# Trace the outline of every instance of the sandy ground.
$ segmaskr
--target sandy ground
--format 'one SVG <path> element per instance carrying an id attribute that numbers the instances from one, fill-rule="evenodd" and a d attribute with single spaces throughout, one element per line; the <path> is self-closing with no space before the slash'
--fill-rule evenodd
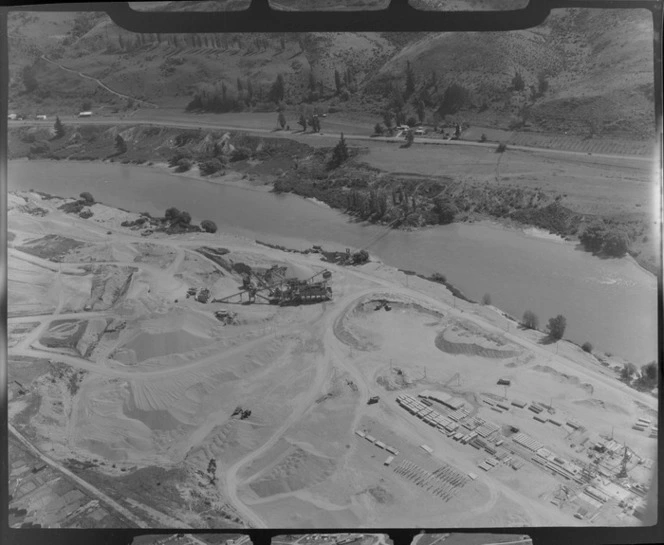
<path id="1" fill-rule="evenodd" d="M 207 287 L 215 299 L 239 292 L 241 279 L 228 264 L 241 262 L 255 268 L 286 265 L 290 276 L 306 279 L 324 268 L 317 254 L 286 253 L 226 234 L 153 235 L 148 239 L 122 226 L 107 207 L 95 211 L 96 222 L 66 215 L 56 209 L 60 201 L 24 194 L 10 197 L 9 227 L 16 235 L 9 252 L 10 334 L 10 421 L 38 446 L 57 458 L 104 463 L 98 470 L 108 477 L 151 467 L 184 468 L 196 477 L 179 485 L 180 502 L 190 504 L 195 493 L 247 525 L 258 527 L 546 526 L 590 524 L 573 516 L 584 488 L 542 469 L 510 438 L 512 426 L 540 442 L 556 455 L 582 467 L 589 464 L 588 448 L 604 436 L 626 443 L 642 459 L 657 460 L 656 443 L 647 432 L 631 429 L 639 417 L 656 421 L 657 398 L 622 385 L 593 358 L 570 343 L 542 344 L 541 334 L 522 330 L 496 309 L 455 301 L 444 286 L 405 275 L 376 261 L 353 269 L 328 264 L 334 297 L 330 302 L 294 307 L 197 302 L 186 290 Z M 517 471 L 502 462 L 488 472 L 477 467 L 490 455 L 453 440 L 400 407 L 396 398 L 403 393 L 415 396 L 425 390 L 437 390 L 461 399 L 470 416 L 495 425 L 494 442 L 500 433 L 525 465 Z M 639 524 L 612 499 L 593 515 L 592 524 Z M 457 476 L 462 484 L 432 480 L 422 483 L 400 471 L 405 467 L 417 467 L 417 471 Z M 544 415 L 561 423 L 535 421 L 533 411 L 511 405 L 513 399 L 548 405 Z M 630 484 L 649 484 L 650 473 L 634 457 L 628 465 Z M 195 251 L 202 246 L 228 249 L 223 266 Z M 563 484 L 572 489 L 572 498 L 560 507 L 550 503 Z M 26 252 L 49 235 L 62 237 L 39 255 Z M 218 309 L 237 312 L 237 323 L 225 326 L 213 316 Z M 619 467 L 623 449 L 612 458 L 606 456 L 599 466 Z M 355 434 L 363 429 L 385 445 L 376 445 Z M 447 500 L 436 494 L 435 482 L 452 490 Z M 209 506 L 190 514 L 202 526 L 209 524 L 202 514 Z M 150 489 L 140 489 L 137 499 L 150 506 Z M 252 411 L 246 419 L 232 415 L 237 406 Z M 399 451 L 388 466 L 386 444 Z M 629 499 L 633 506 L 641 500 L 621 487 Z M 452 410 L 432 401 L 440 415 Z M 388 300 L 391 311 L 378 308 L 379 300 Z M 566 423 L 574 420 L 583 428 L 575 432 Z M 498 379 L 509 379 L 509 387 L 498 386 Z M 593 485 L 610 489 L 599 477 Z M 48 213 L 34 216 L 35 205 Z M 500 401 L 509 409 L 494 410 Z M 366 404 L 376 394 L 379 403 Z"/>

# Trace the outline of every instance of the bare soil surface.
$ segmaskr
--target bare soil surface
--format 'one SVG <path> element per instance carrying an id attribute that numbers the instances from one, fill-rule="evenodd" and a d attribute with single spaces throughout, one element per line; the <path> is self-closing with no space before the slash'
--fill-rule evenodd
<path id="1" fill-rule="evenodd" d="M 650 485 L 651 472 L 636 460 L 656 459 L 656 439 L 632 427 L 638 418 L 649 418 L 655 426 L 656 397 L 629 388 L 576 346 L 561 341 L 557 347 L 544 344 L 540 333 L 524 330 L 493 308 L 456 300 L 445 286 L 412 276 L 406 287 L 403 273 L 375 261 L 355 268 L 321 262 L 319 253 L 289 253 L 221 233 L 153 234 L 148 240 L 113 219 L 93 222 L 59 210 L 60 201 L 31 193 L 11 196 L 15 205 L 32 202 L 47 211 L 38 217 L 16 205 L 9 211 L 9 225 L 19 242 L 9 252 L 10 333 L 9 422 L 35 446 L 145 521 L 159 521 L 160 526 L 223 527 L 399 527 L 417 525 L 482 526 L 635 525 L 639 522 L 614 499 L 624 493 L 633 506 L 643 500 L 623 485 Z M 285 264 L 292 275 L 304 278 L 329 269 L 333 300 L 304 306 L 251 305 L 212 301 L 239 292 L 243 280 L 230 264 L 241 262 L 257 270 Z M 603 456 L 598 467 L 611 477 L 591 476 L 582 486 L 542 467 L 514 437 L 513 426 L 534 439 L 580 474 L 596 453 L 590 447 L 615 435 L 637 454 L 628 465 L 628 480 L 615 478 L 623 452 Z M 431 400 L 431 410 L 480 430 L 486 424 L 494 454 L 459 442 L 402 408 L 401 394 L 416 396 L 426 390 L 442 391 L 462 401 L 464 415 Z M 589 483 L 615 498 L 593 511 L 592 521 L 573 518 Z M 51 235 L 76 241 L 52 255 L 36 256 L 21 250 Z M 477 466 L 508 447 L 511 459 L 524 461 L 517 471 L 503 458 L 489 471 Z M 237 322 L 226 325 L 213 314 L 224 309 L 237 313 Z M 187 293 L 205 286 L 213 295 L 206 304 Z M 552 505 L 563 484 L 572 490 L 564 505 Z M 514 400 L 541 404 L 544 414 L 510 404 Z M 435 340 L 447 330 L 446 341 L 464 350 L 441 350 Z M 202 247 L 224 249 L 213 259 L 196 250 Z M 99 249 L 105 260 L 89 262 Z M 511 381 L 507 388 L 497 384 L 504 377 Z M 355 432 L 372 435 L 373 443 Z"/>

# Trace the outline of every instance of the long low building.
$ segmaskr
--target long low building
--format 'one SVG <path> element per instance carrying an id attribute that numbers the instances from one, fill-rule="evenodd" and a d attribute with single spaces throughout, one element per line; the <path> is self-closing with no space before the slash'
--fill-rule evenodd
<path id="1" fill-rule="evenodd" d="M 444 392 L 436 391 L 432 391 L 426 390 L 417 395 L 418 397 L 431 399 L 445 405 L 450 408 L 454 410 L 460 409 L 464 406 L 464 402 L 462 399 L 456 398 Z"/>
<path id="2" fill-rule="evenodd" d="M 521 445 L 534 452 L 536 452 L 544 446 L 543 444 L 535 439 L 524 433 L 520 432 L 520 433 L 515 434 L 512 438 L 515 442 Z"/>

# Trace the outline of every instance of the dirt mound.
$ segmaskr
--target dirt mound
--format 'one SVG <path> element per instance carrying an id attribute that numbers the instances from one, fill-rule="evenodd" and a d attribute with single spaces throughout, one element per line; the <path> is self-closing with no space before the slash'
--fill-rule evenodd
<path id="1" fill-rule="evenodd" d="M 40 343 L 47 347 L 60 349 L 61 352 L 71 354 L 76 356 L 80 355 L 77 346 L 87 327 L 87 322 L 80 320 L 58 320 L 51 322 L 49 329 L 40 339 Z"/>
<path id="2" fill-rule="evenodd" d="M 578 386 L 590 394 L 594 393 L 594 389 L 592 385 L 588 383 L 581 383 L 578 377 L 565 374 L 549 366 L 536 365 L 532 369 L 536 371 L 550 374 L 560 382 L 573 385 Z"/>
<path id="3" fill-rule="evenodd" d="M 379 349 L 379 346 L 367 340 L 367 339 L 363 334 L 362 328 L 354 324 L 350 324 L 350 318 L 346 315 L 341 315 L 335 322 L 333 328 L 334 333 L 338 340 L 350 347 L 357 350 L 368 351 Z"/>
<path id="4" fill-rule="evenodd" d="M 593 408 L 600 410 L 610 411 L 622 414 L 629 414 L 629 412 L 619 405 L 599 399 L 593 398 L 587 399 L 574 401 L 575 404 L 586 407 Z"/>
<path id="5" fill-rule="evenodd" d="M 296 278 L 299 280 L 306 280 L 312 277 L 315 273 L 311 268 L 291 262 L 287 262 L 286 269 L 286 278 Z"/>
<path id="6" fill-rule="evenodd" d="M 389 504 L 394 501 L 394 497 L 389 491 L 384 488 L 380 486 L 376 486 L 368 489 L 367 491 L 376 502 L 380 504 Z"/>
<path id="7" fill-rule="evenodd" d="M 145 331 L 140 333 L 123 347 L 126 350 L 134 352 L 136 361 L 143 361 L 154 358 L 185 353 L 195 350 L 209 344 L 209 339 L 191 333 L 184 329 L 174 331 L 169 331 L 157 333 L 153 333 Z"/>
<path id="8" fill-rule="evenodd" d="M 453 335 L 454 332 L 447 328 L 437 335 L 435 342 L 436 347 L 440 350 L 447 353 L 454 354 L 474 355 L 489 358 L 500 359 L 509 358 L 517 356 L 520 352 L 509 350 L 502 350 L 483 346 L 475 342 L 459 342 L 455 340 L 451 340 L 447 337 Z M 474 337 L 480 342 L 486 343 L 487 337 Z"/>
<path id="9" fill-rule="evenodd" d="M 89 268 L 94 275 L 92 282 L 92 291 L 89 304 L 93 310 L 107 310 L 113 306 L 126 292 L 137 269 L 132 267 L 121 267 L 105 265 Z"/>
<path id="10" fill-rule="evenodd" d="M 376 382 L 388 391 L 392 391 L 404 389 L 405 385 L 397 383 L 395 380 L 388 376 L 379 376 L 376 380 Z"/>
<path id="11" fill-rule="evenodd" d="M 333 459 L 316 455 L 306 451 L 299 447 L 295 448 L 267 474 L 252 482 L 249 486 L 257 495 L 263 498 L 278 494 L 290 492 L 309 487 L 321 482 L 332 473 L 336 465 Z"/>
<path id="12" fill-rule="evenodd" d="M 68 252 L 85 244 L 76 240 L 58 235 L 47 235 L 44 237 L 30 241 L 19 248 L 22 251 L 44 259 L 48 259 L 54 261 L 60 261 Z"/>
<path id="13" fill-rule="evenodd" d="M 133 392 L 131 392 L 123 408 L 123 412 L 128 418 L 135 419 L 140 421 L 152 430 L 165 431 L 172 431 L 183 425 L 180 421 L 176 418 L 167 410 L 142 410 L 137 406 L 133 396 Z"/>

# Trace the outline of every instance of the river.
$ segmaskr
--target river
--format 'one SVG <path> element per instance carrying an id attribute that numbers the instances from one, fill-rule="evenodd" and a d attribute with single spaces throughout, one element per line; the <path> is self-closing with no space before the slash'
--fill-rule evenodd
<path id="1" fill-rule="evenodd" d="M 641 366 L 657 357 L 657 278 L 628 259 L 601 259 L 578 249 L 576 244 L 528 230 L 509 229 L 487 223 L 440 226 L 414 232 L 386 231 L 384 227 L 356 223 L 339 212 L 293 195 L 277 195 L 263 190 L 216 184 L 171 174 L 160 168 L 109 163 L 91 163 L 17 160 L 9 162 L 9 190 L 35 189 L 61 196 L 77 196 L 83 191 L 90 191 L 99 202 L 133 211 L 162 215 L 166 208 L 173 206 L 189 212 L 195 220 L 211 219 L 224 231 L 266 241 L 301 247 L 303 239 L 309 243 L 358 248 L 364 247 L 387 264 L 428 274 L 439 271 L 471 298 L 479 300 L 489 292 L 493 305 L 518 318 L 528 309 L 539 315 L 541 326 L 558 313 L 567 317 L 566 337 L 578 343 L 589 341 L 597 349 L 619 355 Z"/>

